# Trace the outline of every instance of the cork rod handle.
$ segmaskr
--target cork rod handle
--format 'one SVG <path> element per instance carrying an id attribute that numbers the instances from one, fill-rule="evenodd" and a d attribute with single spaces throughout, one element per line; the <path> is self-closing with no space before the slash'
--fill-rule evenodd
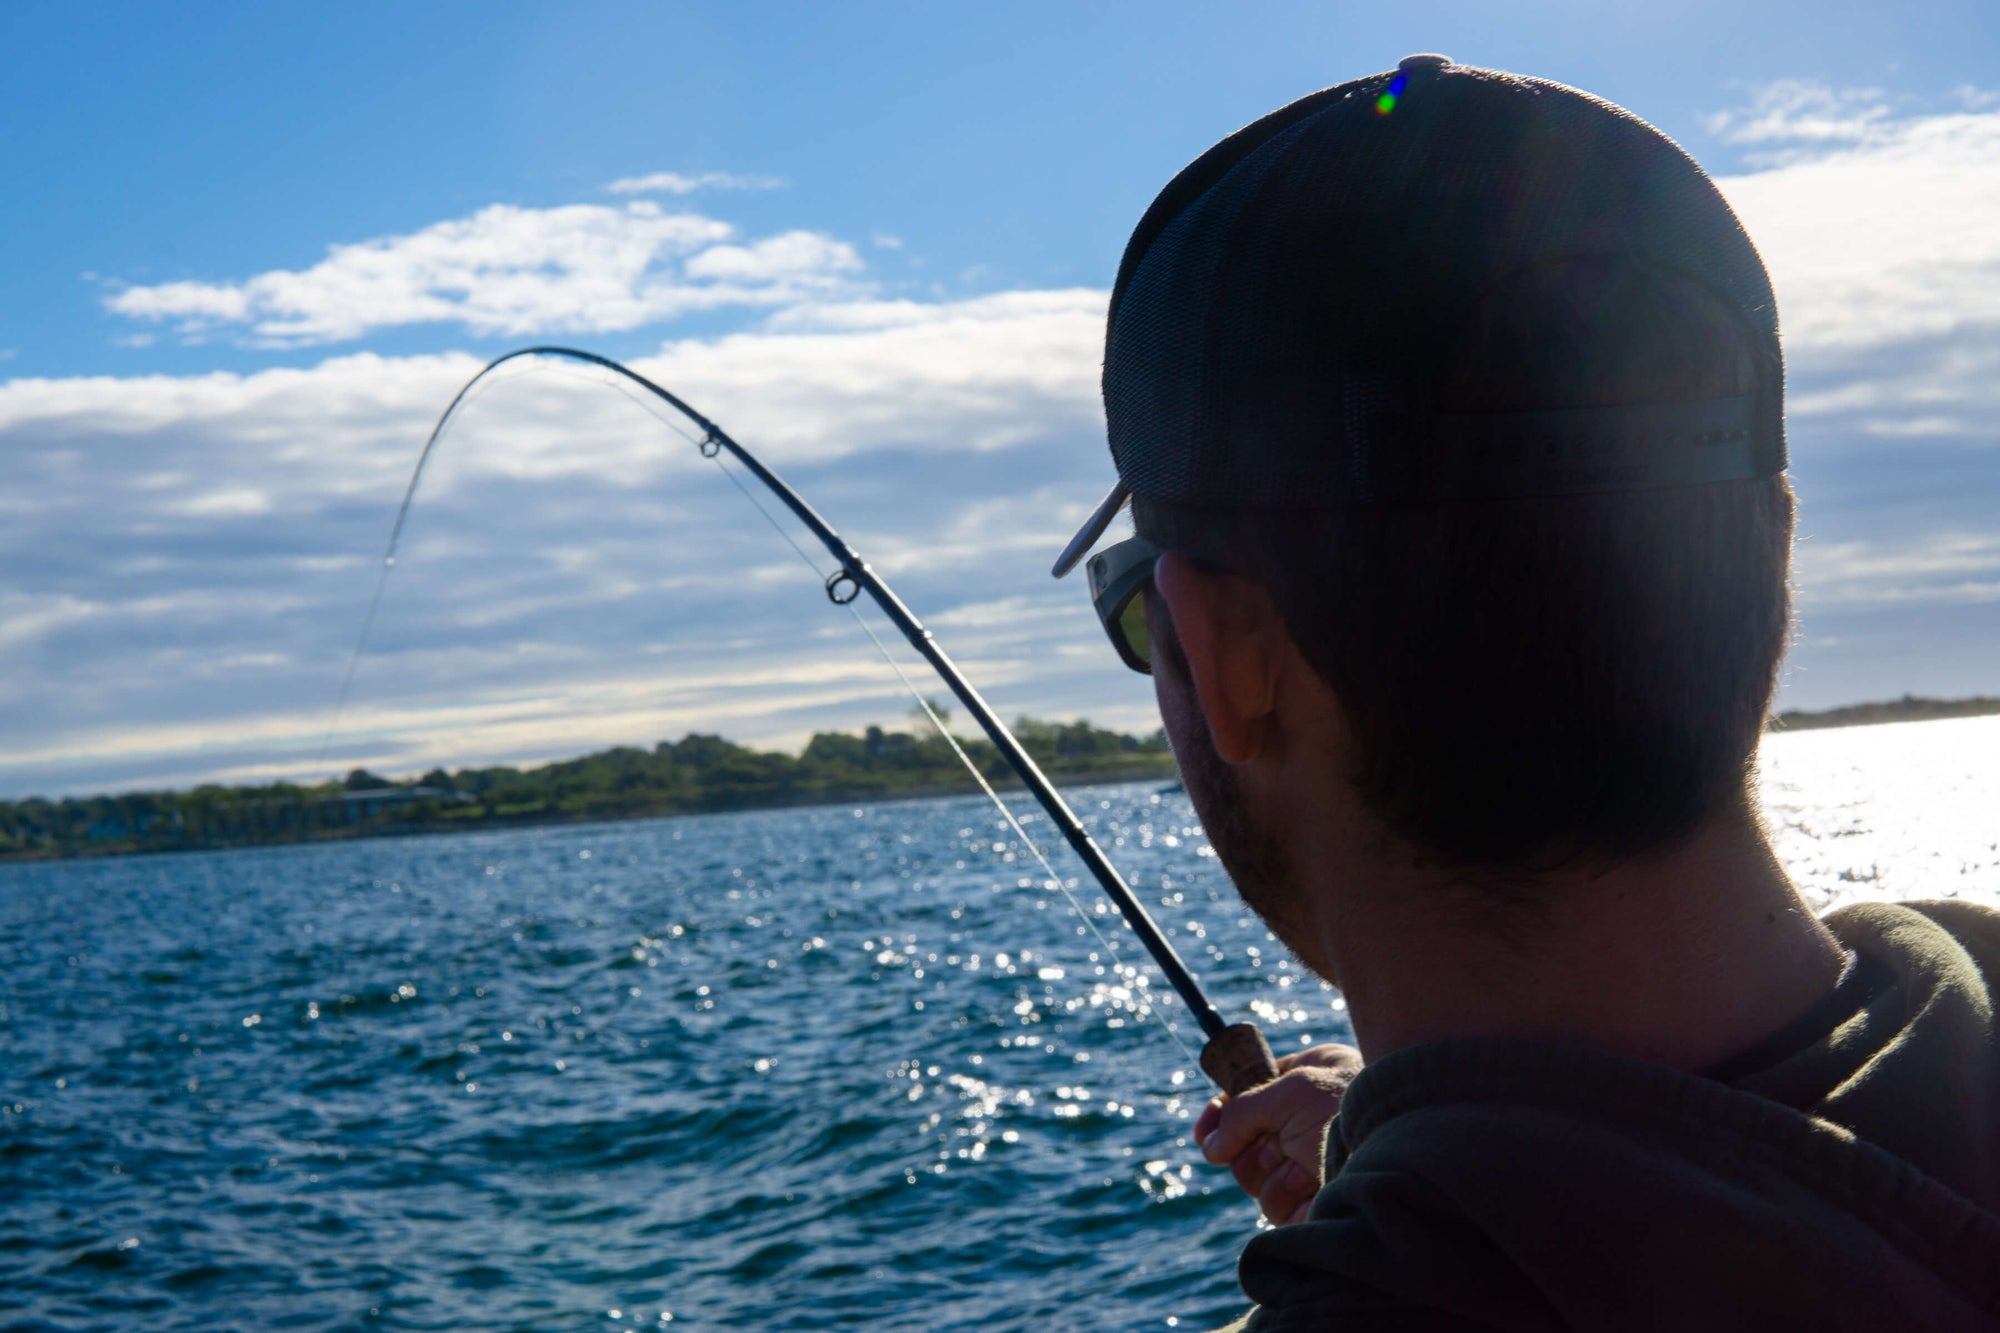
<path id="1" fill-rule="evenodd" d="M 1204 1047 L 1199 1058 L 1202 1069 L 1218 1087 L 1232 1097 L 1275 1080 L 1279 1075 L 1274 1055 L 1260 1030 L 1251 1022 L 1232 1024 L 1218 1032 Z"/>

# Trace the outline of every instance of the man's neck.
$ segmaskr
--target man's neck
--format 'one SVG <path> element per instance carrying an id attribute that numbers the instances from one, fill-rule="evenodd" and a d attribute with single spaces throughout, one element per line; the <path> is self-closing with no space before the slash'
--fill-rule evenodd
<path id="1" fill-rule="evenodd" d="M 1369 1060 L 1421 1042 L 1451 1037 L 1506 1036 L 1569 1042 L 1691 1071 L 1708 1067 L 1763 1039 L 1810 1009 L 1838 982 L 1843 950 L 1795 891 L 1748 813 L 1718 822 L 1667 854 L 1601 871 L 1557 874 L 1524 889 L 1527 906 L 1510 918 L 1498 914 L 1481 890 L 1378 844 L 1351 866 L 1301 858 L 1324 872 L 1302 887 L 1318 906 L 1316 926 L 1323 957 L 1346 995 L 1358 1043 Z"/>

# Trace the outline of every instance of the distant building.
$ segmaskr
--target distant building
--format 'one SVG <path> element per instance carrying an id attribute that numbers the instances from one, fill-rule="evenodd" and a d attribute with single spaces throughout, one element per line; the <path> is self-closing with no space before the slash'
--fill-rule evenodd
<path id="1" fill-rule="evenodd" d="M 414 803 L 448 801 L 469 801 L 476 798 L 459 791 L 427 786 L 411 787 L 384 787 L 342 792 L 315 798 L 321 823 L 357 823 Z"/>

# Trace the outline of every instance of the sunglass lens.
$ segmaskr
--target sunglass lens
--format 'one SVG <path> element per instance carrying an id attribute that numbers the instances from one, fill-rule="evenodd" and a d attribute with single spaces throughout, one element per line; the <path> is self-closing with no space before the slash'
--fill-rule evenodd
<path id="1" fill-rule="evenodd" d="M 1140 671 L 1150 672 L 1150 638 L 1147 624 L 1146 609 L 1147 597 L 1143 587 L 1128 600 L 1117 619 L 1117 632 L 1122 639 L 1129 665 Z"/>

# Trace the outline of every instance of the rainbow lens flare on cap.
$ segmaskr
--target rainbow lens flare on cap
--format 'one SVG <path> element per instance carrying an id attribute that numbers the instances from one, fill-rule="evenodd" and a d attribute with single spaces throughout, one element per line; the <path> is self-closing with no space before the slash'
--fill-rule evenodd
<path id="1" fill-rule="evenodd" d="M 1396 69 L 1312 94 L 1231 135 L 1181 171 L 1154 200 L 1127 244 L 1110 301 L 1103 382 L 1108 435 L 1119 481 L 1056 562 L 1059 577 L 1088 553 L 1132 494 L 1177 504 L 1242 507 L 1419 507 L 1451 502 L 1658 488 L 1773 476 L 1784 470 L 1783 369 L 1771 283 L 1749 238 L 1707 175 L 1668 137 L 1618 107 L 1558 83 L 1459 65 L 1440 55 L 1412 55 Z M 1457 414 L 1440 409 L 1438 386 L 1481 301 L 1504 299 L 1510 283 L 1568 265 L 1580 299 L 1633 300 L 1695 286 L 1737 315 L 1762 355 L 1755 393 L 1696 402 L 1544 403 L 1532 410 Z"/>

